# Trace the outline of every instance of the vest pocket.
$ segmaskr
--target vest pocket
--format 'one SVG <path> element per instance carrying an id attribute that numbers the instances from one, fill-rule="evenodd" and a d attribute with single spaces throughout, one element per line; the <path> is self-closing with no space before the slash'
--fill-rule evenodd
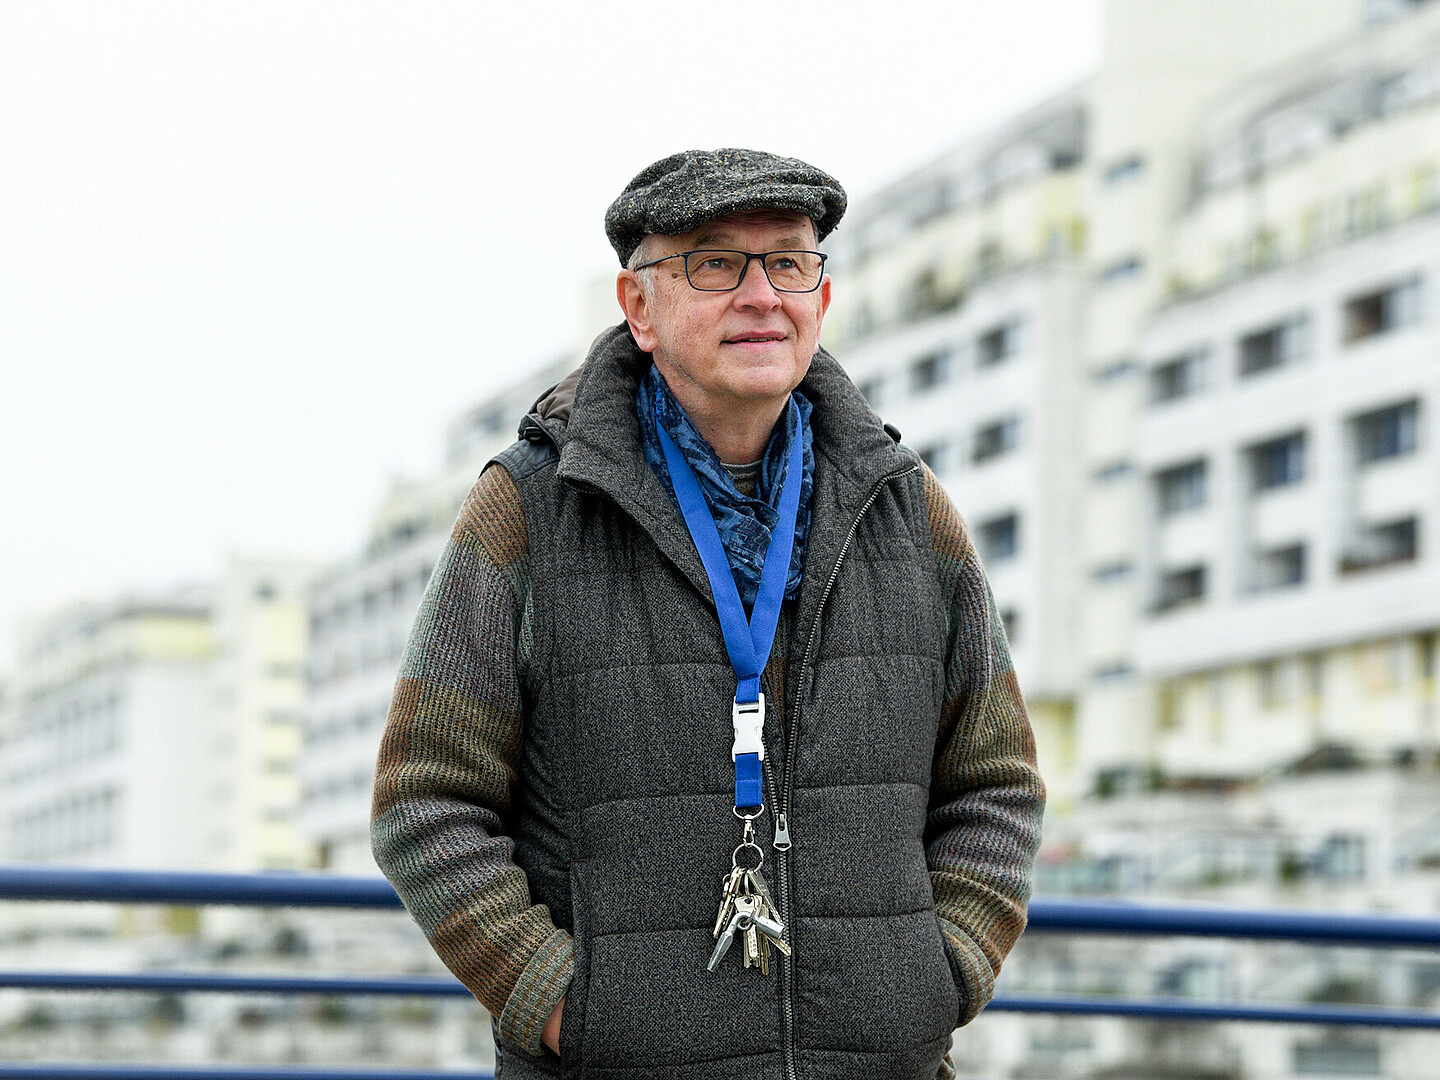
<path id="1" fill-rule="evenodd" d="M 714 945 L 710 927 L 606 934 L 590 942 L 589 979 L 582 1049 L 587 1068 L 651 1067 L 772 1053 L 780 1048 L 777 954 L 773 954 L 769 975 L 743 967 L 741 948 L 733 947 L 713 974 L 705 968 Z"/>
<path id="2" fill-rule="evenodd" d="M 958 1016 L 959 999 L 933 908 L 906 914 L 799 919 L 795 936 L 797 972 L 797 1025 L 801 1046 L 867 1052 L 903 1053 L 949 1036 Z"/>

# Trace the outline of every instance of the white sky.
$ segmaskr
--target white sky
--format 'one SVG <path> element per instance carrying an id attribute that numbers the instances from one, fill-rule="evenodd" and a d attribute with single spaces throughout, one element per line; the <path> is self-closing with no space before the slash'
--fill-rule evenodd
<path id="1" fill-rule="evenodd" d="M 337 556 L 355 550 L 389 476 L 434 468 L 446 422 L 506 381 L 575 347 L 583 283 L 616 265 L 600 224 L 606 206 L 639 168 L 678 149 L 744 145 L 801 157 L 837 176 L 855 199 L 966 136 L 1083 77 L 1099 63 L 1101 0 L 679 3 L 675 0 L 563 2 L 62 2 L 0 1 L 0 670 L 7 665 L 12 618 L 65 601 L 211 576 L 229 551 Z"/>

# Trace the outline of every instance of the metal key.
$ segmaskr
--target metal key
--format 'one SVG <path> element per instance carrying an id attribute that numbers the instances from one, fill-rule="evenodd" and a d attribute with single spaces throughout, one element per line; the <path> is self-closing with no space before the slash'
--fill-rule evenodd
<path id="1" fill-rule="evenodd" d="M 706 969 L 711 972 L 715 971 L 732 945 L 736 933 L 753 923 L 753 919 L 737 911 L 731 918 L 719 938 L 713 950 Z"/>
<path id="2" fill-rule="evenodd" d="M 763 904 L 763 900 L 755 894 L 743 893 L 735 897 L 734 904 L 737 916 L 745 918 L 740 928 L 744 933 L 744 965 L 747 968 L 760 965 L 759 943 L 759 933 L 755 926 L 756 916 Z"/>
<path id="3" fill-rule="evenodd" d="M 740 893 L 741 880 L 745 872 L 741 867 L 736 866 L 726 877 L 722 878 L 722 899 L 712 936 L 718 938 L 734 913 L 734 900 Z"/>
<path id="4" fill-rule="evenodd" d="M 778 920 L 756 913 L 753 918 L 758 930 L 773 940 L 779 940 L 783 938 L 783 925 Z"/>
<path id="5" fill-rule="evenodd" d="M 766 908 L 772 913 L 777 910 L 767 883 L 760 870 L 756 869 L 745 871 L 747 882 L 747 892 L 759 896 L 763 901 Z"/>
<path id="6" fill-rule="evenodd" d="M 768 889 L 767 884 L 759 871 L 747 871 L 747 885 L 751 893 L 759 898 L 761 903 L 754 913 L 759 930 L 771 940 L 780 942 L 786 955 L 790 954 L 788 946 L 784 946 L 783 939 L 784 928 Z"/>
<path id="7" fill-rule="evenodd" d="M 755 917 L 754 922 L 755 929 L 771 945 L 786 956 L 792 955 L 791 947 L 783 940 L 781 925 L 776 921 Z"/>

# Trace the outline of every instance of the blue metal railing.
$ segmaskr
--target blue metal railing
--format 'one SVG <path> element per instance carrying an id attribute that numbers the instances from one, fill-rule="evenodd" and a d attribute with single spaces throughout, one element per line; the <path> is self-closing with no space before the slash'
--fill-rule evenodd
<path id="1" fill-rule="evenodd" d="M 1030 905 L 1029 932 L 1218 937 L 1388 947 L 1440 948 L 1440 919 L 1295 911 L 1227 909 L 1123 902 L 1041 899 Z M 40 901 L 101 901 L 127 903 L 401 909 L 399 898 L 385 880 L 282 873 L 236 874 L 94 870 L 41 867 L 0 867 L 0 899 Z M 270 976 L 172 972 L 110 973 L 43 971 L 0 971 L 0 987 L 54 990 L 469 996 L 467 989 L 450 977 Z M 1315 1005 L 1278 1006 L 1150 998 L 1145 1000 L 1002 994 L 991 1002 L 989 1010 L 1178 1020 L 1249 1021 L 1440 1030 L 1440 1013 L 1418 1009 Z M 117 1077 L 151 1080 L 255 1077 L 264 1080 L 462 1080 L 489 1080 L 489 1074 L 345 1070 L 0 1064 L 0 1080 Z"/>

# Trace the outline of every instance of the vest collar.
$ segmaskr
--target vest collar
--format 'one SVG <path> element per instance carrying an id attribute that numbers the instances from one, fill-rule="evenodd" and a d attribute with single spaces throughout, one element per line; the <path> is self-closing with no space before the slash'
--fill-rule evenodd
<path id="1" fill-rule="evenodd" d="M 599 334 L 580 370 L 568 419 L 539 417 L 560 451 L 557 475 L 562 481 L 602 491 L 648 532 L 662 550 L 708 598 L 710 591 L 704 569 L 672 497 L 644 461 L 634 404 L 635 388 L 652 359 L 638 348 L 624 322 Z M 816 463 L 811 542 L 806 575 L 828 573 L 830 561 L 838 556 L 851 523 L 882 478 L 912 467 L 912 460 L 902 453 L 836 360 L 821 349 L 800 386 L 815 407 L 812 417 Z"/>

